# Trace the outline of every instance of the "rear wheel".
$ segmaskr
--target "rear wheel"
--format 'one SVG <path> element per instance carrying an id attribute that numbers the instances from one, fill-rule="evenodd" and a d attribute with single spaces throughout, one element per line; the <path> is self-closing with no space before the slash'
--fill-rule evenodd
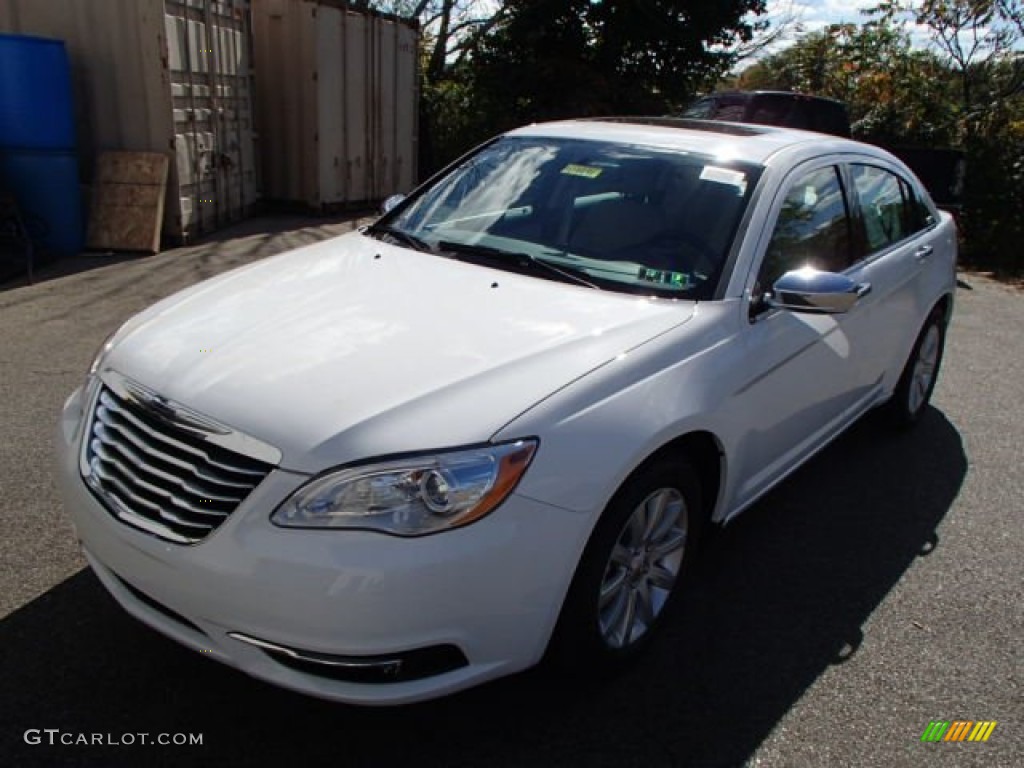
<path id="1" fill-rule="evenodd" d="M 677 598 L 701 529 L 702 517 L 700 485 L 691 465 L 676 457 L 663 457 L 638 470 L 618 491 L 595 528 L 582 557 L 553 636 L 549 655 L 561 668 L 579 672 L 614 665 L 636 655 L 649 641 Z"/>
<path id="2" fill-rule="evenodd" d="M 944 349 L 945 337 L 945 327 L 944 314 L 940 308 L 936 308 L 931 314 L 920 332 L 889 405 L 889 412 L 898 426 L 908 427 L 914 425 L 925 411 L 935 387 Z"/>

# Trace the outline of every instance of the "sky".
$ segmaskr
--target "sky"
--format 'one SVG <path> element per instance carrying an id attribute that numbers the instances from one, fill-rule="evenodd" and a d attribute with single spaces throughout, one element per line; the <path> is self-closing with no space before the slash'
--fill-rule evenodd
<path id="1" fill-rule="evenodd" d="M 768 0 L 769 10 L 775 14 L 791 12 L 799 19 L 807 31 L 815 31 L 830 24 L 848 21 L 859 22 L 865 19 L 859 10 L 877 5 L 879 0 L 791 0 Z"/>
<path id="2" fill-rule="evenodd" d="M 773 21 L 784 19 L 795 18 L 804 32 L 809 32 L 819 30 L 831 24 L 843 22 L 863 23 L 866 19 L 861 10 L 879 5 L 879 0 L 768 0 L 768 18 Z M 928 36 L 926 31 L 912 24 L 908 26 L 913 43 L 923 47 L 928 43 Z M 775 48 L 786 46 L 785 41 Z M 796 32 L 790 34 L 790 43 Z"/>

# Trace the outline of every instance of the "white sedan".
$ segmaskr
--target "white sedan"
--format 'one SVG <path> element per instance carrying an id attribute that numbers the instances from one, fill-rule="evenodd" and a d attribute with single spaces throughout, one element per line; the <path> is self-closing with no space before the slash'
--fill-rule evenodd
<path id="1" fill-rule="evenodd" d="M 731 520 L 872 408 L 884 405 L 896 423 L 911 426 L 925 411 L 936 380 L 955 292 L 956 229 L 903 164 L 882 150 L 850 141 L 785 129 L 683 120 L 614 119 L 537 124 L 493 139 L 399 201 L 370 228 L 243 267 L 172 296 L 130 320 L 105 342 L 82 385 L 67 401 L 56 433 L 63 495 L 82 547 L 97 577 L 128 612 L 181 643 L 266 681 L 324 698 L 370 705 L 428 699 L 527 668 L 545 658 L 595 671 L 628 660 L 651 640 L 681 591 L 702 527 Z"/>

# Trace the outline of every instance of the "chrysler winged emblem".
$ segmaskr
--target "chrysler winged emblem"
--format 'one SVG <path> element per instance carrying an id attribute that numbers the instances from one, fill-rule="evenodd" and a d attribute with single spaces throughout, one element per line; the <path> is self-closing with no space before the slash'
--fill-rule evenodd
<path id="1" fill-rule="evenodd" d="M 229 434 L 231 430 L 189 408 L 176 403 L 160 395 L 139 383 L 126 379 L 123 384 L 130 398 L 152 415 L 178 428 L 203 435 L 212 434 Z"/>

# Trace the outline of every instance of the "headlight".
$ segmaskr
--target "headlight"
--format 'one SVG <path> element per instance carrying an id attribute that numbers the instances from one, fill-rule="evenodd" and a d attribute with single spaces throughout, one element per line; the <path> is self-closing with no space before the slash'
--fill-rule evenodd
<path id="1" fill-rule="evenodd" d="M 302 487 L 274 512 L 271 522 L 284 527 L 367 529 L 404 536 L 418 536 L 465 525 L 481 518 L 500 504 L 511 492 L 529 465 L 538 442 L 531 439 L 498 445 L 385 462 L 341 470 L 319 478 Z"/>

